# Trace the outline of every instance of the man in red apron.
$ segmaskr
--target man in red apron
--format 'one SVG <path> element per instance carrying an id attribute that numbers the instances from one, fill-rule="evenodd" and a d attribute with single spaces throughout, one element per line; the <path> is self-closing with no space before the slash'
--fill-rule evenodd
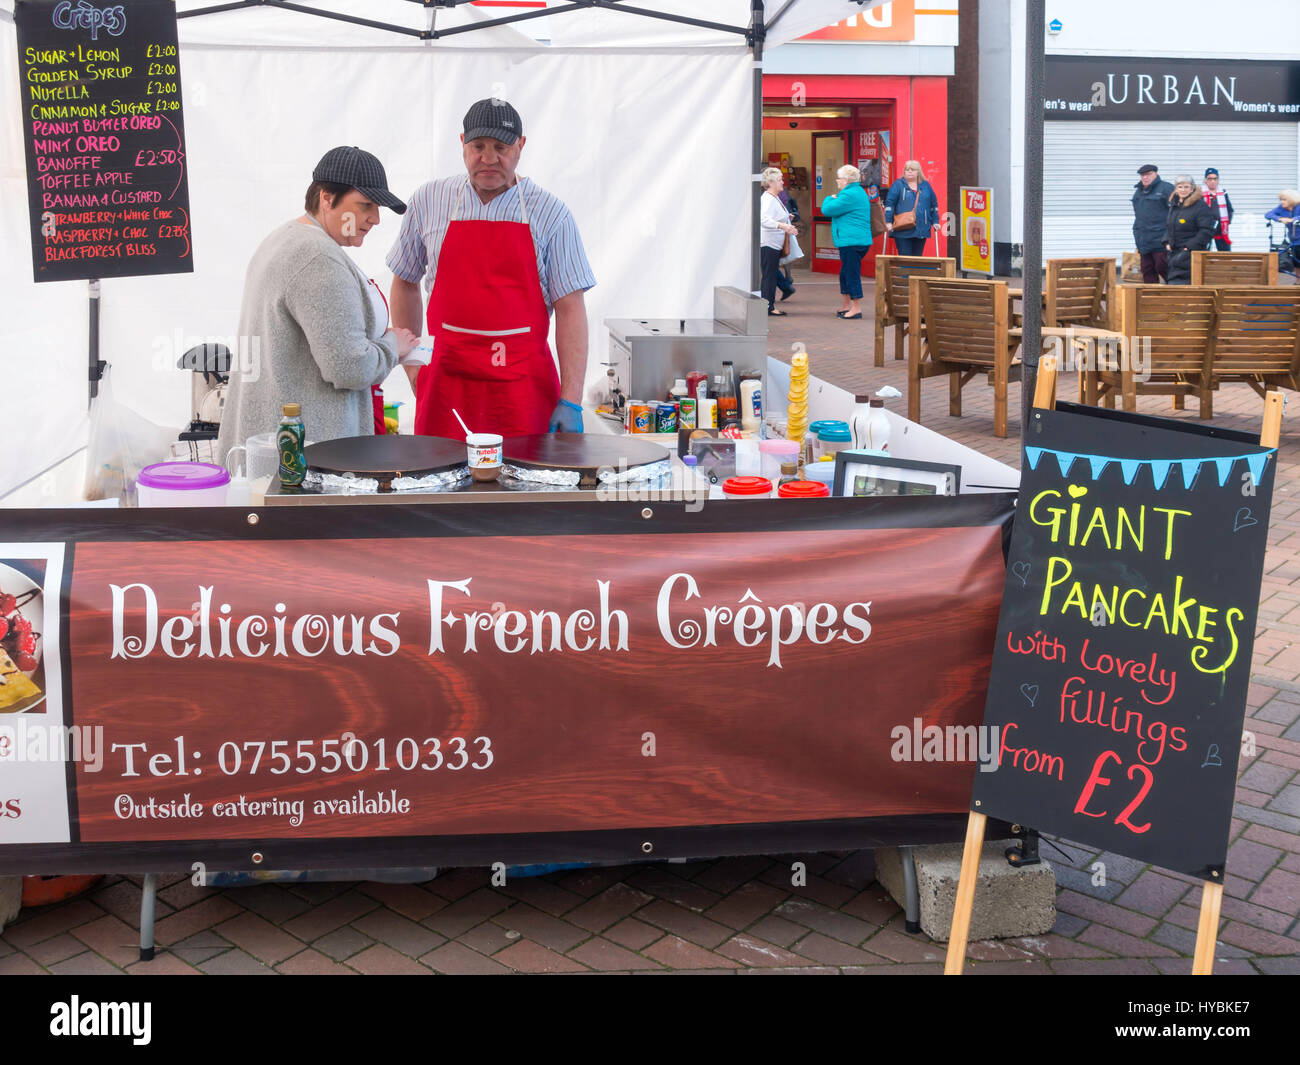
<path id="1" fill-rule="evenodd" d="M 515 173 L 524 141 L 519 113 L 502 100 L 482 100 L 466 113 L 462 141 L 467 175 L 426 183 L 411 198 L 415 204 L 387 261 L 395 276 L 390 299 L 394 321 L 419 332 L 420 282 L 430 272 L 434 277 L 424 316 L 433 343 L 433 360 L 415 377 L 417 433 L 459 438 L 464 435 L 453 408 L 473 431 L 513 436 L 551 431 L 582 432 L 581 400 L 587 360 L 587 326 L 583 292 L 595 283 L 571 215 L 561 201 Z M 555 307 L 559 373 L 547 342 L 550 304 Z"/>

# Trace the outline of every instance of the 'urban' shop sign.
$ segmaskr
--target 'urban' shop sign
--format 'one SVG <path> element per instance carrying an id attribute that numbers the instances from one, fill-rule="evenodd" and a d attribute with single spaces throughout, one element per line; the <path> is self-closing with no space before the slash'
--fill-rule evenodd
<path id="1" fill-rule="evenodd" d="M 1051 119 L 1132 120 L 1136 119 L 1300 121 L 1300 62 L 1222 61 L 1218 60 L 1047 55 L 1046 60 L 1045 117 Z"/>

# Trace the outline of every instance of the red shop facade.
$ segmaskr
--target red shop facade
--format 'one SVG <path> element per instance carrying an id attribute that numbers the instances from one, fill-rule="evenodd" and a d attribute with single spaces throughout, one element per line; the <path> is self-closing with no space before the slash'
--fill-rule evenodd
<path id="1" fill-rule="evenodd" d="M 838 274 L 840 261 L 831 237 L 831 220 L 819 211 L 823 200 L 837 191 L 835 171 L 847 162 L 879 180 L 882 200 L 892 182 L 901 177 L 904 163 L 915 158 L 936 193 L 941 217 L 947 212 L 948 78 L 937 76 L 807 75 L 775 74 L 763 76 L 763 155 L 767 165 L 780 166 L 787 174 L 787 189 L 800 210 L 800 241 L 812 271 Z M 875 255 L 897 252 L 892 240 L 881 234 L 863 262 L 862 276 L 875 277 Z M 946 238 L 941 232 L 925 246 L 926 255 L 946 254 Z"/>

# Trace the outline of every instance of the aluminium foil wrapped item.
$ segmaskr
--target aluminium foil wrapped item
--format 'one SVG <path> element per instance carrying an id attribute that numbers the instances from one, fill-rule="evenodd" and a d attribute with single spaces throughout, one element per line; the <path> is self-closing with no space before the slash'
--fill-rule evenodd
<path id="1" fill-rule="evenodd" d="M 392 482 L 392 488 L 397 492 L 455 491 L 467 485 L 471 478 L 469 468 L 466 466 L 442 472 L 413 476 L 396 477 Z"/>
<path id="2" fill-rule="evenodd" d="M 577 488 L 581 478 L 579 471 L 536 469 L 516 466 L 508 463 L 503 463 L 500 478 L 525 482 L 536 485 L 547 485 L 559 488 Z"/>

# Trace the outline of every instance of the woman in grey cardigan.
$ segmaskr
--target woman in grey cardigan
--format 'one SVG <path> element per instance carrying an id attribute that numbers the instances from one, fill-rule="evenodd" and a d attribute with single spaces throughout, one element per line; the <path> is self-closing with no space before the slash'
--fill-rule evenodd
<path id="1" fill-rule="evenodd" d="M 388 190 L 384 169 L 376 157 L 355 147 L 338 147 L 327 153 L 316 167 L 306 197 L 306 214 L 275 229 L 255 252 L 247 272 L 240 317 L 241 365 L 233 367 L 219 437 L 219 454 L 222 461 L 231 447 L 243 444 L 249 436 L 277 431 L 283 403 L 300 403 L 307 437 L 314 441 L 374 434 L 371 386 L 381 383 L 399 361 L 410 353 L 419 339 L 406 329 L 390 327 L 382 294 L 342 249 L 361 245 L 367 232 L 379 223 L 379 205 L 403 214 L 406 205 Z"/>

